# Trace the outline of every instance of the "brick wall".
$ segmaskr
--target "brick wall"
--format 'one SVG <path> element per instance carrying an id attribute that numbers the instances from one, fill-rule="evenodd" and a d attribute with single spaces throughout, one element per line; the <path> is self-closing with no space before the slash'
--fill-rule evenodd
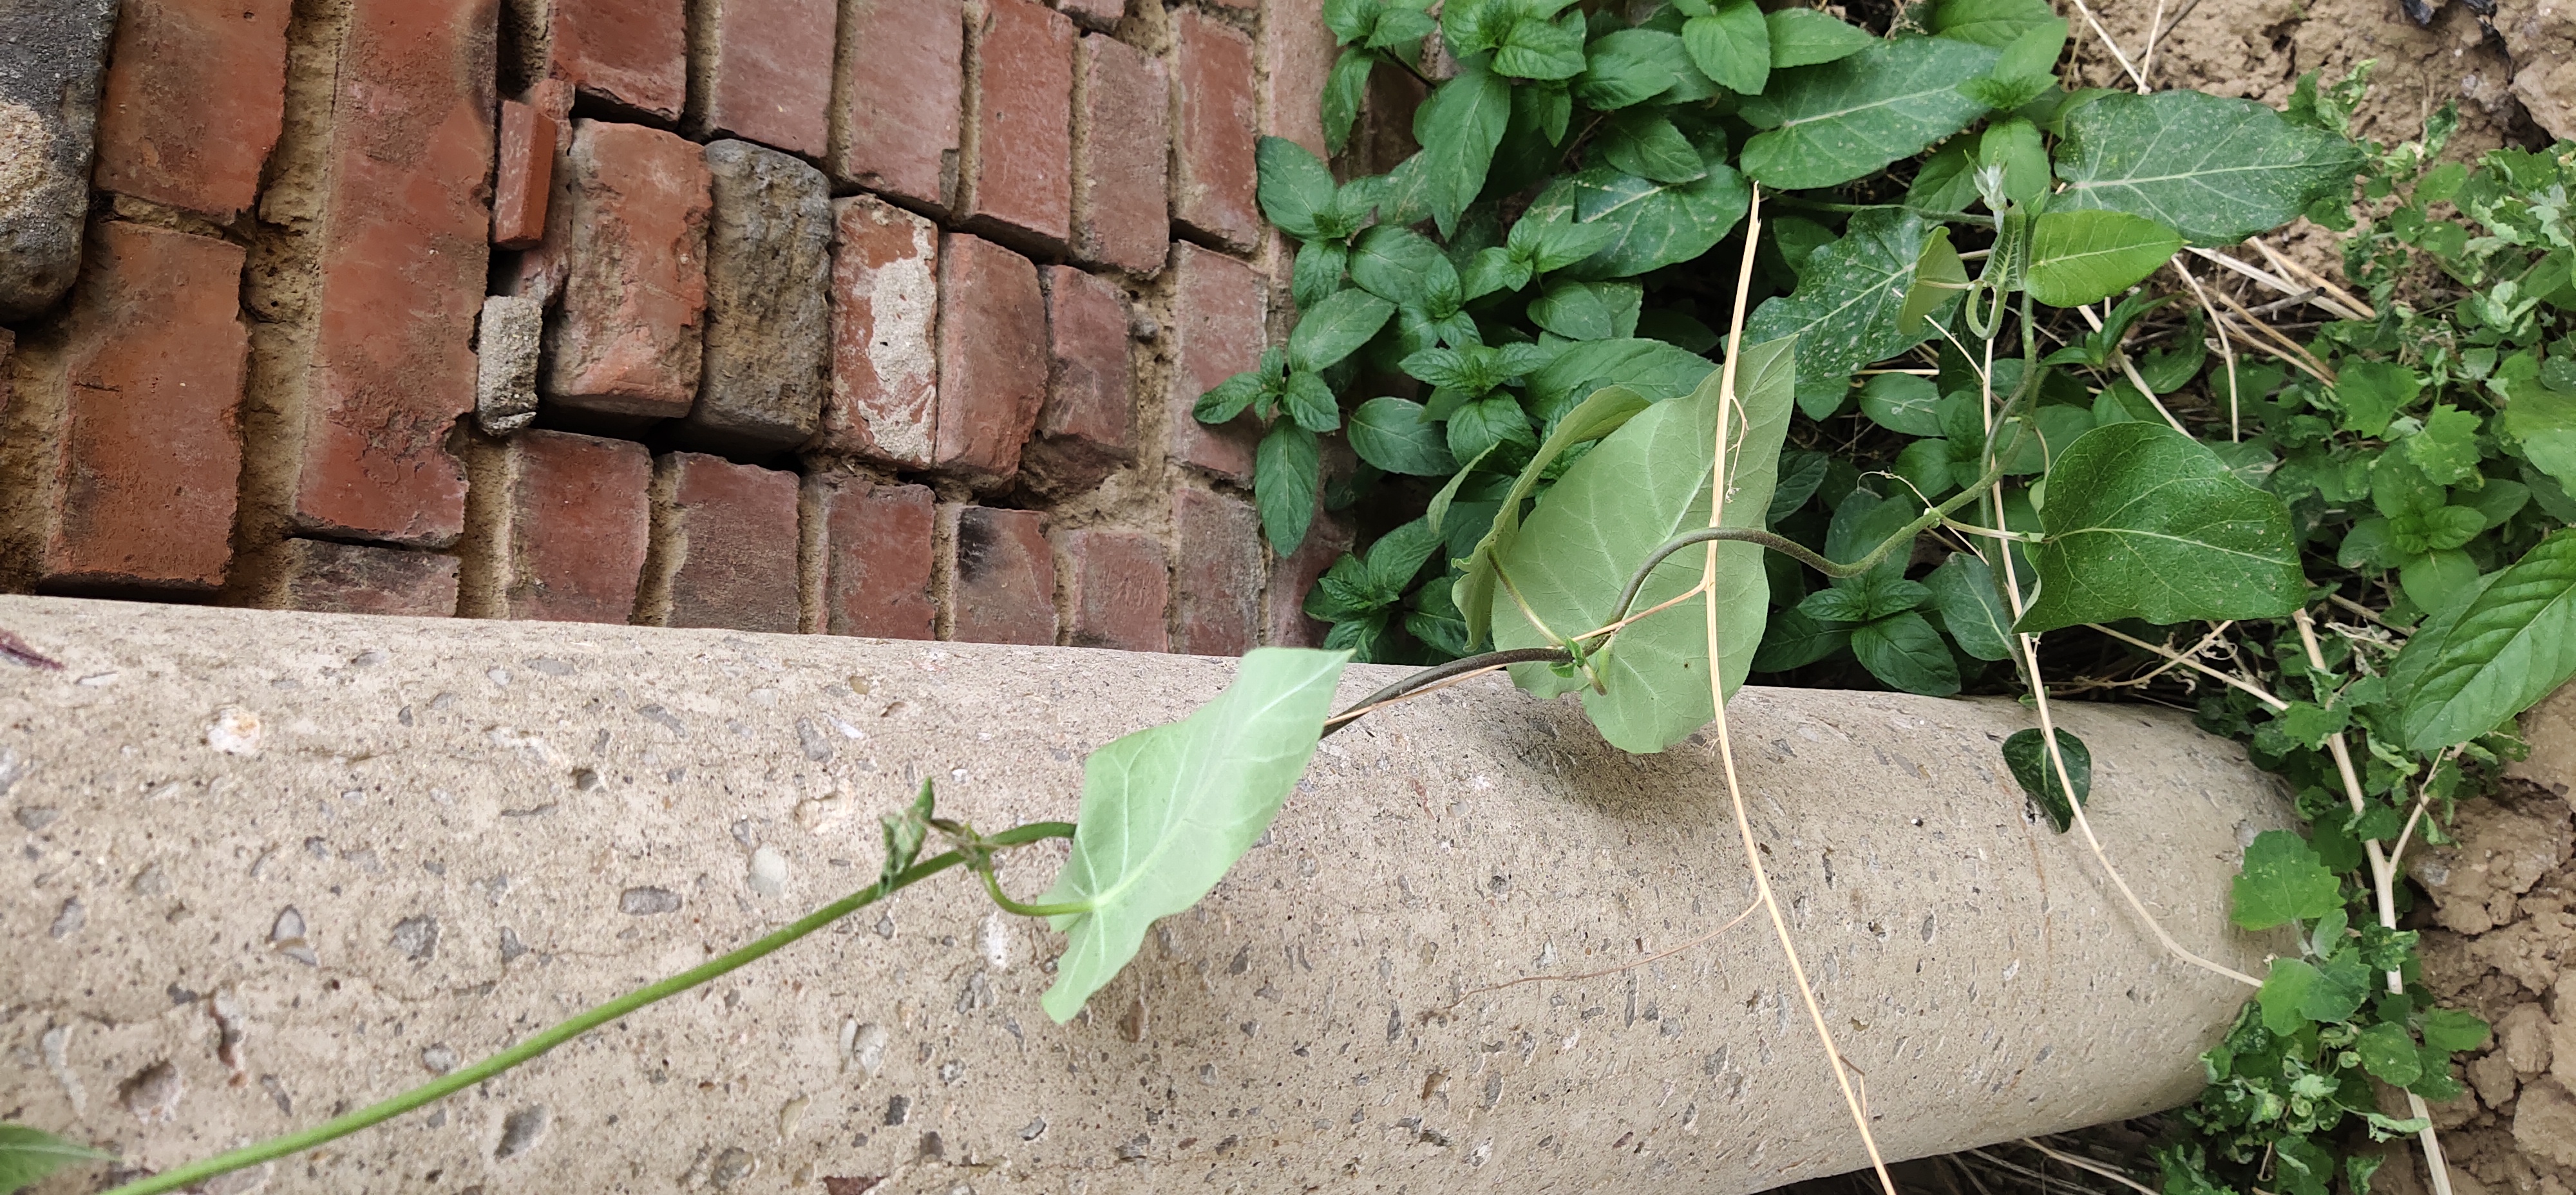
<path id="1" fill-rule="evenodd" d="M 1332 49 L 1310 0 L 782 0 L 126 0 L 81 4 L 0 5 L 0 78 L 36 78 L 73 101 L 46 108 L 39 159 L 71 181 L 0 202 L 15 273 L 0 329 L 0 589 L 370 613 L 569 620 L 1220 653 L 1314 638 L 1297 606 L 1328 551 L 1275 563 L 1256 535 L 1247 429 L 1195 425 L 1190 401 L 1285 334 L 1284 261 L 1254 202 L 1253 144 L 1265 131 L 1316 143 L 1313 108 Z"/>

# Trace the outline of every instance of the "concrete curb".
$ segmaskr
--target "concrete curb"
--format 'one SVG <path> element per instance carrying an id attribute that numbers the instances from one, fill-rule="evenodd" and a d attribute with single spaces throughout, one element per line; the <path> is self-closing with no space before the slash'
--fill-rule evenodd
<path id="1" fill-rule="evenodd" d="M 254 1176 L 272 1191 L 866 1190 L 834 1179 L 891 1178 L 879 1191 L 1424 1190 L 1760 1189 L 1865 1163 L 1773 943 L 1758 918 L 1692 951 L 1591 979 L 1487 985 L 1622 966 L 1703 935 L 1747 908 L 1751 885 L 1703 750 L 1632 759 L 1605 747 L 1569 703 L 1538 703 L 1495 682 L 1465 685 L 1383 713 L 1329 741 L 1270 836 L 1198 910 L 1164 921 L 1130 970 L 1061 1029 L 1036 1008 L 1059 937 L 993 911 L 965 878 L 944 876 L 716 985 L 641 1013 L 444 1105 Z M 0 597 L 0 626 L 61 670 L 0 666 L 0 798 L 21 841 L 0 860 L 0 925 L 14 957 L 0 973 L 0 1114 L 119 1149 L 130 1166 L 166 1167 L 380 1098 L 600 1000 L 742 942 L 872 878 L 878 815 L 930 774 L 946 808 L 988 828 L 1073 813 L 1083 752 L 1212 697 L 1231 665 L 1194 657 L 557 624 L 400 619 Z M 2247 993 L 2160 954 L 2076 842 L 2032 821 L 1995 748 L 2028 717 L 2010 703 L 1749 689 L 1730 708 L 1775 881 L 1892 1160 L 2175 1105 Z M 2268 944 L 2226 927 L 2227 882 L 2243 840 L 2289 820 L 2278 790 L 2232 747 L 2156 710 L 2070 706 L 2062 716 L 2093 748 L 2097 828 L 2143 897 L 2186 945 L 2252 970 Z M 1040 891 L 1056 857 L 1027 851 L 1004 867 L 1013 891 Z M 1353 669 L 1348 697 L 1396 670 Z"/>

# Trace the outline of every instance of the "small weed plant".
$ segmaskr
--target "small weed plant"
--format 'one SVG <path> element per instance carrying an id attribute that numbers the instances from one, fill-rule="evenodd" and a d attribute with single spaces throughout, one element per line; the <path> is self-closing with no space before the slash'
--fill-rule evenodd
<path id="1" fill-rule="evenodd" d="M 1047 918 L 1068 940 L 1043 1008 L 1062 1022 L 1132 958 L 1150 924 L 1204 897 L 1270 824 L 1323 735 L 1413 691 L 1493 668 L 1542 698 L 1573 693 L 1610 744 L 1656 753 L 1709 726 L 1748 865 L 1794 978 L 1806 982 L 1737 791 L 1724 699 L 1749 678 L 1927 694 L 2022 693 L 2037 724 L 2002 745 L 2005 764 L 2060 832 L 2078 831 L 2160 948 L 2248 986 L 2245 1012 L 2204 1062 L 2209 1086 L 2158 1154 L 2168 1195 L 2365 1190 L 2382 1139 L 2417 1138 L 2439 1195 L 2450 1187 L 2426 1105 L 2458 1095 L 2451 1059 L 2489 1031 L 2423 988 L 2400 867 L 2411 843 L 2440 840 L 2452 806 L 2519 750 L 2512 719 L 2576 673 L 2576 429 L 2576 145 L 2435 164 L 2454 117 L 2395 147 L 2349 135 L 2365 77 L 2302 80 L 2287 110 L 2190 91 L 2062 87 L 2068 25 L 2041 0 L 1930 0 L 1871 30 L 1807 8 L 1690 0 L 1630 5 L 1533 0 L 1325 0 L 1324 18 L 1343 47 L 1321 101 L 1327 147 L 1340 151 L 1381 72 L 1416 81 L 1415 153 L 1387 173 L 1346 178 L 1291 141 L 1260 143 L 1262 210 L 1293 239 L 1297 323 L 1285 344 L 1199 400 L 1200 420 L 1259 425 L 1255 498 L 1272 548 L 1292 553 L 1328 509 L 1374 532 L 1319 579 L 1306 610 L 1333 625 L 1325 650 L 1256 650 L 1225 694 L 1184 720 L 1122 737 L 1087 759 L 1078 820 L 983 833 L 937 814 L 930 789 L 886 824 L 879 880 L 756 943 L 585 1013 L 486 1061 L 325 1125 L 129 1183 L 115 1195 L 173 1190 L 341 1137 L 474 1084 L 604 1023 L 752 962 L 902 887 L 963 867 L 1009 912 Z M 2080 738 L 2055 728 L 2051 700 L 2090 689 L 2179 699 L 2292 785 L 2308 831 L 2256 837 L 2233 884 L 2234 921 L 2250 931 L 2294 926 L 2299 947 L 2256 978 L 2206 960 L 2155 924 L 2085 820 L 2091 762 Z M 27 1126 L 0 1126 L 0 1193 L 99 1154 Z M 1073 840 L 1055 888 L 1025 904 L 998 888 L 995 853 L 1055 836 Z M 2302 216 L 2344 234 L 2346 291 L 2259 240 Z M 1424 664 L 1423 672 L 1336 715 L 1327 705 L 1346 659 Z M 1845 1066 L 1829 1060 L 1874 1162 L 1879 1157 Z M 1328 474 L 1324 436 L 1346 438 L 1358 467 Z M 1805 1005 L 1826 1059 L 1839 1059 L 1811 991 Z"/>

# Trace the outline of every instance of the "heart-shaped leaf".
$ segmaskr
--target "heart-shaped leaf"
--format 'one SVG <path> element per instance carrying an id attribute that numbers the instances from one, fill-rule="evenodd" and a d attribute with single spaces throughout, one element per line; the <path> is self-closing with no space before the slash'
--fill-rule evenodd
<path id="1" fill-rule="evenodd" d="M 2017 629 L 2033 634 L 2077 624 L 2139 618 L 2158 625 L 2183 621 L 2281 617 L 2300 607 L 2306 586 L 2287 508 L 2278 497 L 2244 483 L 2212 450 L 2158 422 L 2122 422 L 2087 431 L 2059 454 L 2047 475 L 2047 502 L 2040 512 L 2046 539 L 2030 554 L 2042 588 Z"/>
<path id="2" fill-rule="evenodd" d="M 2361 149 L 2343 137 L 2293 125 L 2263 103 L 2179 89 L 2147 95 L 2120 93 L 2101 96 L 2066 116 L 2056 173 L 2066 186 L 2050 200 L 2053 212 L 2106 208 L 2148 217 L 2179 231 L 2191 244 L 2226 245 L 2287 223 L 2323 195 L 2348 186 L 2365 161 Z"/>
<path id="3" fill-rule="evenodd" d="M 1986 110 L 1984 105 L 1959 93 L 1958 84 L 1985 74 L 1997 58 L 1996 51 L 1973 43 L 1945 38 L 1910 37 L 1878 43 L 1840 60 L 1786 74 L 1759 97 L 1747 97 L 1742 111 L 1751 123 L 1770 129 L 1751 138 L 1742 149 L 1740 168 L 1758 182 L 1781 190 L 1832 187 L 1861 178 L 1960 130 Z"/>
<path id="4" fill-rule="evenodd" d="M 2042 213 L 2034 219 L 2026 286 L 2035 300 L 2055 307 L 2075 307 L 2122 293 L 2163 266 L 2183 246 L 2180 234 L 2156 221 L 2124 212 L 2089 210 Z"/>

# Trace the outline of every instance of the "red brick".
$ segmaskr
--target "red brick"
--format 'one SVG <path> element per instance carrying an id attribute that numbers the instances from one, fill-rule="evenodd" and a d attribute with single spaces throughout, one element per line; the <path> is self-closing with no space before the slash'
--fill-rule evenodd
<path id="1" fill-rule="evenodd" d="M 635 125 L 606 123 L 576 119 L 573 140 L 552 206 L 549 239 L 561 245 L 567 268 L 561 302 L 547 330 L 548 364 L 541 391 L 550 404 L 602 414 L 673 417 L 687 415 L 696 396 L 702 360 L 702 329 L 706 297 L 705 259 L 711 180 L 699 146 L 670 133 Z"/>
<path id="2" fill-rule="evenodd" d="M 1243 33 L 1189 8 L 1174 12 L 1174 161 L 1172 217 L 1184 229 L 1245 253 L 1257 247 L 1264 225 L 1256 202 L 1257 164 L 1256 68 L 1251 40 Z"/>
<path id="3" fill-rule="evenodd" d="M 1017 472 L 1023 444 L 1030 435 L 1046 395 L 1048 375 L 1046 308 L 1034 264 L 1007 249 L 968 234 L 951 234 L 943 239 L 940 262 L 939 377 L 933 466 L 983 489 L 1007 485 Z"/>
<path id="4" fill-rule="evenodd" d="M 795 633 L 800 622 L 799 521 L 799 479 L 795 473 L 734 464 L 718 456 L 681 452 L 658 459 L 654 479 L 655 552 L 641 609 L 648 612 L 664 606 L 662 624 L 674 627 L 718 627 L 748 631 Z"/>
<path id="5" fill-rule="evenodd" d="M 493 546 L 502 618 L 626 624 L 632 616 L 650 537 L 652 457 L 640 443 L 533 429 L 511 437 L 504 446 L 509 490 L 504 534 Z"/>
<path id="6" fill-rule="evenodd" d="M 681 117 L 687 86 L 684 0 L 510 0 L 519 45 L 525 56 L 519 71 L 526 79 L 558 78 L 572 83 L 583 94 L 666 122 Z"/>
<path id="7" fill-rule="evenodd" d="M 1045 516 L 1037 512 L 968 506 L 947 511 L 952 524 L 948 593 L 951 626 L 947 637 L 954 641 L 1051 645 L 1056 641 L 1057 618 L 1053 603 L 1055 583 L 1053 555 L 1044 531 Z"/>
<path id="8" fill-rule="evenodd" d="M 846 0 L 836 73 L 840 88 L 832 98 L 832 130 L 828 169 L 839 181 L 893 196 L 944 213 L 956 203 L 962 126 L 964 15 L 961 0 Z"/>
<path id="9" fill-rule="evenodd" d="M 1061 251 L 1070 234 L 1073 47 L 1076 32 L 1071 20 L 1033 0 L 976 0 L 969 10 L 971 38 L 968 83 L 974 94 L 975 131 L 969 142 L 960 213 L 976 231 L 1046 251 Z"/>
<path id="10" fill-rule="evenodd" d="M 796 154 L 820 157 L 828 147 L 828 114 L 837 19 L 834 0 L 699 0 L 690 6 L 691 43 L 688 127 L 696 136 L 735 136 Z"/>
<path id="11" fill-rule="evenodd" d="M 1161 62 L 1121 42 L 1098 34 L 1084 36 L 1078 47 L 1072 181 L 1072 250 L 1079 259 L 1148 277 L 1164 268 L 1169 237 L 1168 195 L 1170 124 L 1167 75 Z"/>
<path id="12" fill-rule="evenodd" d="M 317 312 L 304 384 L 303 452 L 291 517 L 298 531 L 442 548 L 462 531 L 465 481 L 461 465 L 445 446 L 454 423 L 473 409 L 478 373 L 471 342 L 487 281 L 489 221 L 487 181 L 494 155 L 494 0 L 353 0 L 338 60 L 333 122 L 323 150 L 327 174 L 319 234 Z"/>
<path id="13" fill-rule="evenodd" d="M 1197 489 L 1182 489 L 1174 495 L 1175 555 L 1178 562 L 1175 589 L 1175 650 L 1193 655 L 1238 656 L 1256 644 L 1265 553 L 1259 537 L 1259 518 L 1248 502 Z"/>
<path id="14" fill-rule="evenodd" d="M 504 250 L 522 250 L 536 247 L 543 239 L 559 130 L 556 121 L 529 105 L 513 100 L 502 100 L 491 241 Z"/>
<path id="15" fill-rule="evenodd" d="M 1053 0 L 1054 6 L 1085 29 L 1102 32 L 1112 32 L 1126 13 L 1126 0 Z"/>
<path id="16" fill-rule="evenodd" d="M 237 315 L 244 250 L 227 242 L 115 221 L 95 225 L 52 369 L 39 364 L 40 386 L 59 387 L 66 406 L 41 580 L 53 586 L 212 590 L 227 576 L 241 466 L 237 416 L 245 368 L 247 332 Z"/>
<path id="17" fill-rule="evenodd" d="M 1277 646 L 1320 647 L 1330 628 L 1328 624 L 1305 616 L 1303 602 L 1316 580 L 1353 546 L 1353 534 L 1334 516 L 1318 510 L 1305 539 L 1295 552 L 1274 564 L 1269 585 L 1267 643 Z"/>
<path id="18" fill-rule="evenodd" d="M 936 610 L 930 593 L 935 560 L 933 491 L 922 485 L 881 486 L 855 475 L 816 475 L 806 482 L 822 527 L 824 561 L 823 630 L 831 634 L 922 640 L 935 638 Z"/>
<path id="19" fill-rule="evenodd" d="M 926 468 L 932 456 L 937 397 L 939 229 L 931 221 L 866 195 L 837 201 L 831 291 L 833 330 L 831 382 L 817 448 L 909 468 Z"/>
<path id="20" fill-rule="evenodd" d="M 1319 157 L 1328 157 L 1321 124 L 1320 103 L 1327 77 L 1340 52 L 1335 37 L 1322 19 L 1322 0 L 1264 0 L 1263 93 L 1264 133 L 1293 140 Z"/>
<path id="21" fill-rule="evenodd" d="M 1265 293 L 1262 278 L 1249 265 L 1185 242 L 1172 245 L 1174 273 L 1171 338 L 1174 364 L 1166 398 L 1173 460 L 1242 484 L 1250 484 L 1259 430 L 1249 413 L 1224 426 L 1200 424 L 1190 413 L 1200 396 L 1233 375 L 1257 367 L 1265 344 Z"/>
<path id="22" fill-rule="evenodd" d="M 1050 373 L 1047 396 L 1036 426 L 1036 435 L 1023 449 L 1022 472 L 1031 487 L 1049 496 L 1090 491 L 1112 472 L 1134 461 L 1133 370 L 1130 355 L 1130 325 L 1126 298 L 1115 284 L 1070 267 L 1046 267 Z"/>
<path id="23" fill-rule="evenodd" d="M 1152 536 L 1131 532 L 1085 530 L 1060 533 L 1053 538 L 1066 570 L 1067 641 L 1071 646 L 1154 652 L 1169 651 L 1166 615 L 1169 593 L 1169 566 L 1162 545 Z"/>
<path id="24" fill-rule="evenodd" d="M 459 590 L 459 562 L 456 557 L 421 551 L 295 539 L 285 544 L 284 607 L 315 612 L 442 617 L 455 614 Z"/>
<path id="25" fill-rule="evenodd" d="M 130 0 L 123 4 L 99 117 L 95 184 L 101 188 L 224 218 L 248 208 L 256 199 L 262 167 L 281 134 L 289 0 Z"/>

